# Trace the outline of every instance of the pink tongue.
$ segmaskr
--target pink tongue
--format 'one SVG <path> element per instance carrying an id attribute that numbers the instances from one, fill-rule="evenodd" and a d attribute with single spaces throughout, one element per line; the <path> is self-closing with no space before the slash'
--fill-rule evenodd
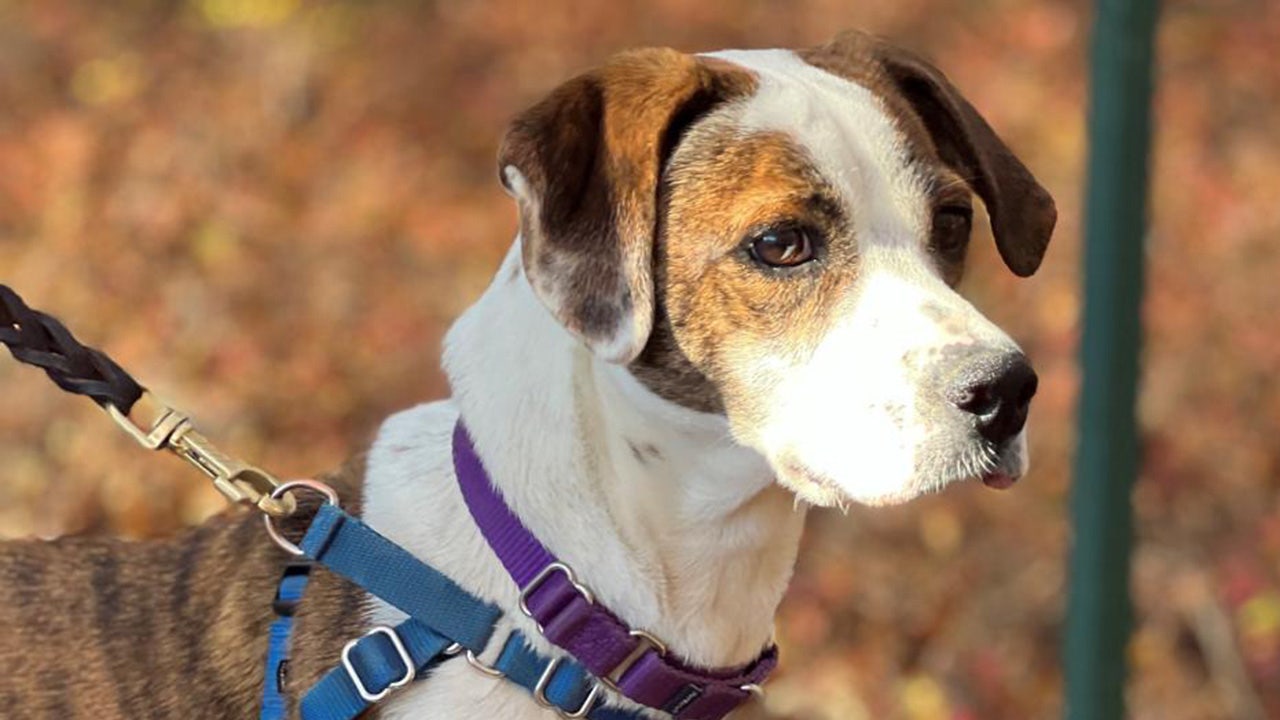
<path id="1" fill-rule="evenodd" d="M 1016 479 L 1006 474 L 997 472 L 988 474 L 982 477 L 982 482 L 987 486 L 996 489 L 1003 490 L 1011 487 L 1015 484 Z"/>

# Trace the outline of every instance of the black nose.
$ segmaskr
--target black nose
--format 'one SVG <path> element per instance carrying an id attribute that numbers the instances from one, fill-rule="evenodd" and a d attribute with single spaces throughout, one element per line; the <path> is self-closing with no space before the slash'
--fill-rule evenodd
<path id="1" fill-rule="evenodd" d="M 973 364 L 973 370 L 967 373 L 952 391 L 951 400 L 956 407 L 975 416 L 979 435 L 999 447 L 1018 434 L 1025 425 L 1030 402 L 1037 389 L 1038 379 L 1027 358 L 1021 353 L 1008 353 L 986 358 Z"/>

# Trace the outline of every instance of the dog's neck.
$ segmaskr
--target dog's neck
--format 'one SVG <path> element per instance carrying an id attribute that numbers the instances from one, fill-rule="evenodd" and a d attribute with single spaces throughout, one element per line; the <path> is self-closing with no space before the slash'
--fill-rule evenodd
<path id="1" fill-rule="evenodd" d="M 600 361 L 574 341 L 542 307 L 520 271 L 518 242 L 486 294 L 457 323 L 446 340 L 445 364 L 454 395 L 492 480 L 513 510 L 552 552 L 571 565 L 604 603 L 635 627 L 653 631 L 689 662 L 709 666 L 735 665 L 753 659 L 770 640 L 774 614 L 792 572 L 805 516 L 790 494 L 777 487 L 763 457 L 731 440 L 725 418 L 685 409 L 652 393 L 623 368 Z"/>

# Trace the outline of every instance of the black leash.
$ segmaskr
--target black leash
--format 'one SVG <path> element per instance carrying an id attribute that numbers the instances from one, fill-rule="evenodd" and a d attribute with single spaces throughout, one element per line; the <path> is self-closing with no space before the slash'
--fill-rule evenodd
<path id="1" fill-rule="evenodd" d="M 291 514 L 296 506 L 292 496 L 275 492 L 280 483 L 271 475 L 222 452 L 195 429 L 188 416 L 158 401 L 127 372 L 103 352 L 80 343 L 63 324 L 54 317 L 31 308 L 8 286 L 0 284 L 0 339 L 17 361 L 43 369 L 52 381 L 66 392 L 90 397 L 110 415 L 115 422 L 145 448 L 169 450 L 198 468 L 213 481 L 215 488 L 234 503 L 254 506 L 271 516 L 281 517 Z"/>
<path id="2" fill-rule="evenodd" d="M 0 284 L 0 339 L 17 361 L 43 369 L 52 381 L 66 392 L 90 397 L 101 406 L 112 405 L 127 416 L 145 389 L 130 375 L 103 352 L 81 344 L 59 320 L 27 306 L 21 297 L 8 286 Z"/>

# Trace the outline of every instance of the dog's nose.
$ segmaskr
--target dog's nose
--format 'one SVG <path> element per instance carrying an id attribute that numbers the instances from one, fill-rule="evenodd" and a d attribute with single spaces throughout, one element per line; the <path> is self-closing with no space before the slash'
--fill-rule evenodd
<path id="1" fill-rule="evenodd" d="M 975 416 L 979 433 L 985 439 L 998 446 L 1002 445 L 1020 432 L 1025 424 L 1030 402 L 1037 389 L 1038 379 L 1026 356 L 1019 352 L 1000 355 L 975 364 L 976 372 L 968 375 L 953 391 L 951 399 L 956 407 Z"/>

